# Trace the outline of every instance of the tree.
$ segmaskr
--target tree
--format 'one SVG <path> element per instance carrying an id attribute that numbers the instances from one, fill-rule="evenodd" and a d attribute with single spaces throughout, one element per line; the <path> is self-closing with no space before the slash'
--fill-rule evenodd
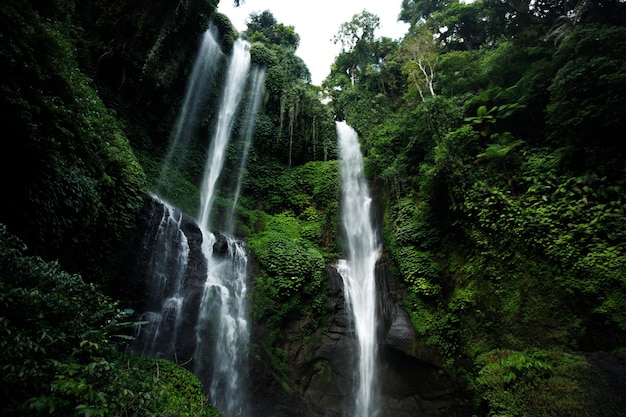
<path id="1" fill-rule="evenodd" d="M 490 10 L 486 9 L 483 5 L 483 1 L 479 0 L 469 3 L 455 1 L 450 6 L 445 9 L 434 12 L 431 17 L 423 24 L 431 29 L 432 33 L 437 34 L 442 46 L 447 50 L 474 50 L 495 37 L 492 30 L 493 21 L 488 14 Z"/>
<path id="2" fill-rule="evenodd" d="M 586 0 L 581 0 L 572 7 L 571 2 L 564 2 L 571 6 L 557 9 L 560 14 L 555 20 L 554 26 L 551 29 L 546 38 L 554 40 L 555 44 L 562 40 L 566 36 L 571 33 L 578 24 L 585 23 L 595 23 L 621 25 L 626 21 L 626 6 L 623 1 L 617 0 L 594 1 Z"/>
<path id="3" fill-rule="evenodd" d="M 380 21 L 379 17 L 365 10 L 359 14 L 355 14 L 350 22 L 344 22 L 340 27 L 339 31 L 332 39 L 335 44 L 340 43 L 342 48 L 342 52 L 349 57 L 349 67 L 346 69 L 350 77 L 351 85 L 355 85 L 356 76 L 358 72 L 362 71 L 371 60 L 372 54 L 372 45 L 374 41 L 374 31 L 380 27 Z"/>
<path id="4" fill-rule="evenodd" d="M 626 68 L 623 57 L 626 52 L 626 28 L 622 27 L 594 25 L 575 29 L 560 45 L 554 58 L 559 68 L 549 87 L 551 101 L 547 108 L 546 121 L 549 129 L 548 138 L 552 143 L 569 147 L 573 153 L 572 156 L 586 166 L 598 165 L 599 160 L 606 160 L 607 156 L 616 157 L 622 153 L 623 144 L 616 132 L 623 131 L 625 126 L 623 115 L 626 110 L 624 99 L 626 92 Z"/>
<path id="5" fill-rule="evenodd" d="M 399 19 L 413 26 L 415 26 L 421 23 L 427 19 L 435 12 L 449 7 L 451 3 L 455 3 L 459 0 L 403 0 Z"/>
<path id="6" fill-rule="evenodd" d="M 299 36 L 293 31 L 293 27 L 279 24 L 269 10 L 259 14 L 251 14 L 245 34 L 253 43 L 253 50 L 256 62 L 261 62 L 267 66 L 265 84 L 266 98 L 264 104 L 264 112 L 266 117 L 262 119 L 264 139 L 256 142 L 256 150 L 278 160 L 288 166 L 298 165 L 310 160 L 332 157 L 334 153 L 334 146 L 330 144 L 330 136 L 334 137 L 334 127 L 332 119 L 325 106 L 321 104 L 319 88 L 310 84 L 311 80 L 310 72 L 303 60 L 294 54 L 299 42 Z"/>
<path id="7" fill-rule="evenodd" d="M 270 43 L 276 45 L 280 45 L 295 51 L 299 47 L 300 38 L 293 26 L 287 26 L 278 22 L 270 11 L 267 10 L 261 13 L 252 13 L 248 19 L 246 32 L 253 40 L 260 41 L 264 39 L 266 43 Z"/>
<path id="8" fill-rule="evenodd" d="M 430 32 L 423 27 L 419 32 L 407 36 L 403 41 L 400 48 L 400 55 L 406 59 L 406 63 L 403 66 L 403 71 L 407 76 L 409 84 L 418 90 L 421 100 L 425 101 L 425 94 L 431 96 L 435 96 L 434 85 L 435 69 L 438 58 L 437 45 L 435 40 Z"/>

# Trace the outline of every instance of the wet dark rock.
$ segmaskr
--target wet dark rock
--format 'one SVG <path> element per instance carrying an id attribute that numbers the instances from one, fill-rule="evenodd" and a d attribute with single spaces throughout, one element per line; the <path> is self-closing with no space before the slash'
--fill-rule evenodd
<path id="1" fill-rule="evenodd" d="M 292 387 L 296 392 L 288 393 L 274 383 L 267 374 L 263 380 L 261 368 L 252 369 L 253 386 L 257 387 L 252 401 L 263 410 L 262 416 L 291 417 L 344 417 L 352 407 L 355 376 L 354 334 L 350 317 L 345 308 L 342 278 L 333 267 L 328 267 L 329 284 L 328 299 L 328 309 L 331 321 L 328 330 L 306 343 L 302 337 L 298 338 L 298 331 L 306 327 L 305 319 L 288 331 L 287 339 L 292 340 L 286 346 L 290 363 Z M 385 260 L 381 258 L 377 270 L 379 297 L 379 313 L 381 317 L 379 355 L 380 359 L 378 379 L 381 389 L 381 417 L 413 417 L 417 415 L 427 417 L 452 416 L 463 417 L 472 415 L 463 411 L 454 382 L 442 372 L 435 353 L 413 348 L 417 337 L 408 315 L 398 304 L 406 295 L 387 272 Z"/>
<path id="2" fill-rule="evenodd" d="M 213 255 L 219 258 L 225 258 L 228 254 L 229 246 L 226 237 L 219 233 L 215 233 L 216 241 L 213 246 Z"/>
<path id="3" fill-rule="evenodd" d="M 342 278 L 333 266 L 328 266 L 328 297 L 329 327 L 306 337 L 305 329 L 310 327 L 310 318 L 302 318 L 284 332 L 286 344 L 282 347 L 287 353 L 289 369 L 286 386 L 282 385 L 274 375 L 275 369 L 272 364 L 260 358 L 264 358 L 262 345 L 269 337 L 265 324 L 252 322 L 252 331 L 250 367 L 247 376 L 253 415 L 283 417 L 345 417 L 352 407 L 355 384 L 355 350 L 352 320 L 346 309 Z M 429 417 L 448 416 L 465 417 L 460 409 L 454 382 L 442 373 L 436 353 L 424 348 L 418 349 L 417 336 L 408 315 L 399 305 L 407 296 L 388 271 L 388 260 L 382 256 L 377 266 L 378 313 L 380 320 L 378 331 L 380 360 L 378 379 L 381 389 L 381 417 Z M 192 360 L 195 349 L 195 330 L 200 302 L 206 278 L 206 260 L 201 250 L 203 235 L 192 217 L 176 212 L 190 250 L 184 283 L 188 295 L 183 308 L 183 327 L 173 343 L 158 348 L 159 356 L 180 363 L 193 370 Z M 149 305 L 149 283 L 144 271 L 149 270 L 153 248 L 150 243 L 165 210 L 157 199 L 148 198 L 137 224 L 137 239 L 135 243 L 134 258 L 129 262 L 122 280 L 126 295 L 137 312 L 146 311 Z M 215 256 L 227 255 L 228 244 L 224 236 L 217 234 L 213 249 Z M 248 264 L 253 277 L 260 271 L 251 256 Z"/>

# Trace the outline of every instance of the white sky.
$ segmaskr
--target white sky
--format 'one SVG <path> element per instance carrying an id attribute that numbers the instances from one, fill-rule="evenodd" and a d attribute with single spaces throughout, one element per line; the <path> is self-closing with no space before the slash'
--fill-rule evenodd
<path id="1" fill-rule="evenodd" d="M 402 0 L 310 0 L 305 2 L 301 0 L 244 0 L 238 8 L 234 7 L 232 0 L 220 0 L 218 11 L 228 17 L 238 31 L 244 31 L 246 27 L 246 21 L 251 13 L 258 13 L 269 10 L 279 23 L 289 26 L 294 26 L 296 32 L 300 37 L 300 44 L 296 53 L 305 63 L 312 75 L 312 84 L 319 85 L 326 77 L 335 58 L 340 53 L 340 44 L 334 45 L 332 41 L 333 36 L 337 34 L 342 23 L 351 21 L 353 16 L 365 10 L 380 17 L 380 27 L 374 35 L 379 38 L 383 36 L 398 40 L 403 37 L 408 29 L 408 24 L 396 21 L 401 9 Z"/>

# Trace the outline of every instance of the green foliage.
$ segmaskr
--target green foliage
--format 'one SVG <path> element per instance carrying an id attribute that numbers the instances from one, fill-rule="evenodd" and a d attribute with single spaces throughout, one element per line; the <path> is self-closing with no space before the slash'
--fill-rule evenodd
<path id="1" fill-rule="evenodd" d="M 13 9 L 9 6 L 2 10 L 2 19 L 17 19 L 22 23 L 14 28 L 15 33 L 2 33 L 0 40 L 10 46 L 1 64 L 8 75 L 2 88 L 3 125 L 14 130 L 16 151 L 2 154 L 2 178 L 12 178 L 5 188 L 10 204 L 3 205 L 0 220 L 8 223 L 12 231 L 20 235 L 33 251 L 47 259 L 59 259 L 67 270 L 88 272 L 94 279 L 110 278 L 121 255 L 120 249 L 126 239 L 140 207 L 145 187 L 145 176 L 134 156 L 125 135 L 123 126 L 111 111 L 105 107 L 88 80 L 78 69 L 74 49 L 63 25 L 53 20 L 45 20 L 26 8 Z M 28 173 L 14 177 L 7 170 L 13 166 L 28 167 Z M 32 86 L 25 91 L 24 85 Z"/>
<path id="2" fill-rule="evenodd" d="M 416 202 L 412 199 L 408 198 L 404 198 L 391 207 L 386 220 L 386 224 L 392 220 L 393 224 L 386 225 L 386 235 L 389 239 L 388 244 L 392 250 L 408 245 L 413 245 L 423 250 L 429 250 L 435 248 L 441 238 L 433 225 L 436 220 L 425 202 L 421 201 Z"/>
<path id="3" fill-rule="evenodd" d="M 326 259 L 332 258 L 337 251 L 336 244 L 336 237 L 339 193 L 340 181 L 337 161 L 321 162 L 310 162 L 304 165 L 291 169 L 286 169 L 273 160 L 261 160 L 257 159 L 255 164 L 251 166 L 246 186 L 253 194 L 255 201 L 262 201 L 264 210 L 269 213 L 290 213 L 302 223 L 302 236 L 321 249 Z M 257 215 L 249 218 L 257 221 Z M 255 229 L 254 224 L 249 227 Z"/>
<path id="4" fill-rule="evenodd" d="M 262 215 L 263 229 L 249 238 L 248 247 L 254 254 L 262 269 L 261 274 L 255 278 L 250 310 L 255 322 L 262 323 L 268 334 L 268 340 L 258 340 L 271 364 L 271 371 L 275 378 L 288 391 L 287 377 L 289 370 L 286 354 L 279 347 L 287 331 L 301 321 L 301 325 L 293 330 L 303 337 L 308 336 L 327 327 L 326 304 L 327 284 L 326 263 L 319 249 L 305 237 L 311 232 L 306 223 L 292 216 L 281 213 L 272 216 Z"/>
<path id="5" fill-rule="evenodd" d="M 623 2 L 535 3 L 529 8 L 510 1 L 484 0 L 471 3 L 403 1 L 401 18 L 430 45 L 425 55 L 438 65 L 419 88 L 434 88 L 421 99 L 401 68 L 419 69 L 417 57 L 400 53 L 398 41 L 374 38 L 377 17 L 364 13 L 344 25 L 336 40 L 345 44 L 323 86 L 331 106 L 323 105 L 304 62 L 294 54 L 300 39 L 291 26 L 280 25 L 269 12 L 254 16 L 246 33 L 254 62 L 267 67 L 263 113 L 258 119 L 240 213 L 242 231 L 261 266 L 252 295 L 252 312 L 263 331 L 259 354 L 288 393 L 293 393 L 286 339 L 310 336 L 326 327 L 324 266 L 337 255 L 338 180 L 336 153 L 334 119 L 345 119 L 360 132 L 368 175 L 374 181 L 384 206 L 385 247 L 408 294 L 404 304 L 419 335 L 414 351 L 470 385 L 478 414 L 517 416 L 621 415 L 600 371 L 586 357 L 564 352 L 569 349 L 612 350 L 626 342 L 626 253 L 624 155 L 614 132 L 624 131 L 624 9 Z M 5 197 L 0 220 L 27 242 L 29 251 L 60 263 L 24 256 L 26 250 L 2 230 L 0 282 L 2 370 L 6 414 L 113 415 L 210 415 L 195 377 L 174 365 L 117 354 L 116 343 L 125 341 L 125 315 L 99 288 L 66 271 L 80 271 L 93 283 L 113 274 L 146 188 L 159 173 L 158 163 L 191 66 L 194 44 L 211 19 L 220 28 L 222 48 L 227 54 L 237 34 L 227 17 L 215 14 L 215 1 L 196 0 L 145 5 L 129 0 L 113 2 L 23 2 L 6 0 L 0 9 L 0 64 L 5 76 L 0 93 L 1 119 L 13 148 L 2 156 Z M 197 144 L 191 161 L 166 183 L 167 191 L 185 211 L 194 211 L 204 146 Z M 557 34 L 554 46 L 543 41 L 550 32 Z M 211 124 L 211 109 L 202 122 Z"/>
<path id="6" fill-rule="evenodd" d="M 480 62 L 479 58 L 480 56 L 477 51 L 450 51 L 452 52 L 440 55 L 437 65 L 439 69 L 438 76 L 438 90 L 443 96 L 461 95 L 467 92 L 477 91 L 481 84 L 481 81 L 478 75 L 480 70 L 479 66 Z"/>
<path id="7" fill-rule="evenodd" d="M 477 383 L 481 383 L 492 376 L 488 375 L 496 370 L 492 369 L 496 367 L 498 373 L 505 373 L 502 376 L 502 383 L 506 385 L 510 385 L 516 382 L 527 385 L 531 387 L 536 387 L 541 379 L 547 378 L 551 376 L 553 372 L 552 367 L 548 364 L 534 357 L 535 355 L 529 355 L 518 352 L 513 352 L 508 355 L 495 364 L 488 364 L 481 372 L 485 377 L 484 379 L 478 378 Z M 478 360 L 480 363 L 481 357 Z"/>
<path id="8" fill-rule="evenodd" d="M 266 67 L 264 107 L 263 113 L 257 120 L 257 132 L 253 146 L 260 158 L 269 157 L 289 167 L 300 165 L 313 160 L 328 160 L 334 158 L 336 151 L 333 119 L 327 107 L 320 102 L 319 88 L 310 84 L 311 78 L 310 73 L 303 60 L 295 54 L 299 39 L 292 26 L 280 25 L 269 11 L 252 14 L 244 36 L 252 42 L 251 52 L 253 61 Z"/>
<path id="9" fill-rule="evenodd" d="M 255 161 L 248 166 L 248 175 L 245 179 L 246 188 L 254 201 L 254 204 L 261 203 L 264 210 L 270 212 L 277 211 L 282 203 L 281 184 L 276 179 L 283 175 L 285 168 L 276 159 L 261 155 L 252 155 L 251 160 Z M 270 120 L 267 124 L 271 124 Z M 252 209 L 257 208 L 253 206 Z"/>
<path id="10" fill-rule="evenodd" d="M 599 415 L 603 399 L 611 389 L 604 385 L 596 391 L 581 363 L 559 352 L 543 350 L 557 345 L 566 349 L 611 350 L 624 344 L 625 269 L 624 226 L 624 157 L 613 132 L 622 131 L 623 61 L 615 58 L 623 54 L 623 24 L 613 25 L 615 16 L 598 19 L 596 5 L 544 4 L 531 11 L 506 2 L 483 0 L 471 4 L 404 1 L 400 18 L 411 25 L 404 50 L 378 57 L 383 78 L 400 80 L 403 95 L 381 94 L 370 87 L 377 76 L 352 70 L 353 54 L 340 53 L 325 84 L 338 119 L 348 120 L 361 133 L 368 175 L 383 193 L 385 248 L 394 260 L 394 271 L 409 293 L 404 305 L 417 331 L 416 351 L 432 359 L 428 348 L 435 349 L 445 370 L 479 386 L 477 411 L 486 415 L 528 416 Z M 391 73 L 392 68 L 426 71 L 419 87 L 424 97 L 430 79 L 436 96 L 422 98 L 401 72 Z M 518 352 L 508 359 L 474 368 L 475 360 L 506 349 Z M 539 40 L 551 28 L 568 29 L 553 47 Z M 624 8 L 612 2 L 603 6 L 621 16 Z M 417 38 L 426 28 L 437 42 L 436 49 L 429 44 L 431 37 Z M 577 16 L 577 24 L 559 15 Z M 576 397 L 590 386 L 589 397 Z M 427 70 L 437 54 L 435 71 Z M 574 375 L 579 387 L 566 381 Z M 370 40 L 369 51 L 375 51 L 375 40 Z"/>
<path id="11" fill-rule="evenodd" d="M 0 347 L 4 352 L 0 366 L 2 370 L 2 415 L 46 415 L 113 416 L 129 414 L 143 416 L 218 416 L 207 404 L 199 380 L 189 372 L 169 362 L 120 354 L 117 349 L 128 341 L 127 329 L 137 323 L 123 321 L 132 312 L 119 310 L 116 303 L 97 289 L 94 284 L 85 283 L 80 276 L 65 273 L 57 263 L 48 263 L 39 258 L 24 255 L 25 248 L 21 242 L 7 232 L 3 224 L 0 230 L 0 303 L 3 312 L 0 318 Z"/>
<path id="12" fill-rule="evenodd" d="M 477 161 L 487 160 L 488 161 L 501 161 L 508 155 L 511 150 L 523 144 L 523 141 L 519 140 L 513 140 L 510 134 L 507 131 L 507 134 L 494 134 L 492 138 L 496 139 L 495 143 L 486 144 L 488 145 L 484 152 L 477 155 Z"/>
<path id="13" fill-rule="evenodd" d="M 31 398 L 24 406 L 30 410 L 31 415 L 47 415 L 61 413 L 83 416 L 114 416 L 123 415 L 158 416 L 217 417 L 222 415 L 208 405 L 201 383 L 192 373 L 166 360 L 152 359 L 122 354 L 114 354 L 109 360 L 95 357 L 89 365 L 55 362 L 56 376 L 50 387 L 52 395 L 43 395 Z"/>
<path id="14" fill-rule="evenodd" d="M 339 197 L 340 186 L 339 169 L 338 161 L 331 161 L 327 162 L 310 162 L 294 169 L 288 173 L 288 177 L 292 179 L 297 190 L 309 196 L 313 205 L 323 211 L 332 213 L 332 211 L 337 209 L 337 201 Z M 293 190 L 285 190 L 290 194 L 298 194 Z"/>
<path id="15" fill-rule="evenodd" d="M 510 40 L 501 38 L 495 44 L 481 49 L 480 68 L 481 72 L 478 79 L 482 81 L 484 87 L 503 86 L 514 85 L 529 65 L 528 59 L 531 55 L 527 49 L 516 44 L 514 40 Z"/>
<path id="16" fill-rule="evenodd" d="M 43 390 L 51 383 L 54 374 L 53 361 L 62 359 L 72 355 L 82 355 L 81 342 L 85 342 L 104 348 L 108 343 L 105 332 L 91 331 L 111 322 L 117 317 L 114 302 L 100 293 L 93 284 L 86 284 L 80 277 L 63 272 L 57 263 L 46 263 L 42 259 L 23 256 L 25 247 L 2 226 L 0 245 L 0 271 L 2 315 L 2 348 L 5 353 L 2 362 L 4 398 L 10 398 L 9 409 L 18 407 L 30 395 Z"/>
<path id="17" fill-rule="evenodd" d="M 468 126 L 464 126 L 450 133 L 442 140 L 438 142 L 433 151 L 434 161 L 434 165 L 428 176 L 439 184 L 435 185 L 440 187 L 444 184 L 449 190 L 448 195 L 445 197 L 450 200 L 451 205 L 454 209 L 463 201 L 466 192 L 471 186 L 474 180 L 474 170 L 471 165 L 472 159 L 472 155 L 478 154 L 478 133 L 474 131 Z"/>
<path id="18" fill-rule="evenodd" d="M 493 134 L 502 134 L 511 135 L 505 129 L 508 127 L 506 123 L 511 116 L 525 107 L 526 105 L 516 102 L 517 89 L 513 87 L 505 89 L 498 87 L 494 87 L 484 91 L 468 100 L 466 104 L 470 112 L 475 108 L 476 116 L 467 117 L 463 120 L 472 124 L 480 133 L 482 137 L 489 138 Z"/>
<path id="19" fill-rule="evenodd" d="M 221 48 L 224 53 L 229 53 L 232 49 L 234 43 L 239 35 L 239 34 L 233 24 L 228 18 L 227 16 L 220 13 L 215 12 L 211 20 L 211 21 L 217 28 L 221 36 Z"/>
<path id="20" fill-rule="evenodd" d="M 554 175 L 552 160 L 543 158 L 538 154 L 523 162 L 520 168 L 526 179 L 533 181 L 524 194 L 516 195 L 498 185 L 489 186 L 484 182 L 476 182 L 474 187 L 465 194 L 464 209 L 488 237 L 498 239 L 501 243 L 540 257 L 546 257 L 566 273 L 559 273 L 553 280 L 571 294 L 585 294 L 588 303 L 607 314 L 611 310 L 619 327 L 624 327 L 615 308 L 624 291 L 624 282 L 620 274 L 624 264 L 624 248 L 620 237 L 624 232 L 622 222 L 622 187 L 621 182 L 608 185 L 595 175 L 565 178 Z M 607 298 L 612 298 L 605 308 L 601 307 Z"/>
<path id="21" fill-rule="evenodd" d="M 438 265 L 429 252 L 424 252 L 417 250 L 411 246 L 405 246 L 400 248 L 394 256 L 398 261 L 398 266 L 408 288 L 411 292 L 418 295 L 431 296 L 439 295 L 440 289 L 436 282 L 438 277 Z"/>
<path id="22" fill-rule="evenodd" d="M 269 67 L 276 65 L 278 59 L 274 51 L 268 48 L 261 42 L 255 42 L 251 44 L 251 51 L 250 49 L 251 57 L 251 61 L 256 64 L 264 66 Z"/>
<path id="23" fill-rule="evenodd" d="M 200 197 L 200 191 L 196 185 L 189 181 L 189 176 L 179 170 L 173 168 L 166 171 L 165 179 L 158 188 L 154 186 L 147 189 L 152 190 L 158 190 L 159 197 L 167 201 L 183 211 L 193 216 L 197 214 Z M 145 170 L 154 169 L 151 173 L 146 172 L 150 179 L 156 180 L 161 173 L 160 168 L 155 161 L 145 154 L 136 151 L 141 164 Z"/>
<path id="24" fill-rule="evenodd" d="M 530 349 L 524 351 L 494 350 L 481 355 L 476 362 L 479 372 L 474 387 L 483 406 L 487 407 L 490 416 L 552 416 L 581 415 L 588 416 L 623 415 L 621 408 L 614 397 L 606 394 L 611 390 L 607 386 L 607 382 L 602 372 L 583 356 L 556 350 L 546 350 Z"/>
<path id="25" fill-rule="evenodd" d="M 374 47 L 374 33 L 380 26 L 380 21 L 379 17 L 365 10 L 353 16 L 351 21 L 342 23 L 338 32 L 332 39 L 335 44 L 340 43 L 342 52 L 344 68 L 339 69 L 346 72 L 350 78 L 350 85 L 354 87 L 357 79 L 361 74 L 365 74 L 368 65 L 376 62 L 372 59 L 377 54 L 373 53 Z"/>
<path id="26" fill-rule="evenodd" d="M 325 275 L 324 270 L 325 263 L 321 253 L 308 241 L 302 237 L 303 226 L 296 218 L 280 214 L 266 218 L 265 229 L 250 239 L 249 246 L 256 256 L 267 276 L 257 280 L 257 289 L 260 297 L 262 292 L 269 292 L 266 296 L 271 299 L 283 318 L 287 318 L 293 313 L 304 315 L 313 309 L 313 313 L 319 313 L 325 298 L 318 292 L 322 287 Z M 258 288 L 259 284 L 263 284 L 263 289 Z M 300 317 L 297 315 L 292 318 Z"/>
<path id="27" fill-rule="evenodd" d="M 430 11 L 430 15 L 424 26 L 429 28 L 432 33 L 440 33 L 442 46 L 446 51 L 461 50 L 472 50 L 477 49 L 493 40 L 490 30 L 495 19 L 489 15 L 490 10 L 485 6 L 485 1 L 477 1 L 469 3 L 458 1 L 450 1 L 452 2 L 426 6 Z M 412 22 L 414 26 L 420 27 L 422 22 Z M 485 23 L 489 20 L 489 24 Z"/>
<path id="28" fill-rule="evenodd" d="M 246 34 L 250 36 L 253 41 L 258 41 L 291 49 L 295 51 L 298 47 L 300 39 L 299 35 L 295 32 L 293 26 L 287 26 L 278 22 L 268 9 L 260 13 L 252 13 L 247 24 Z"/>
<path id="29" fill-rule="evenodd" d="M 548 138 L 554 143 L 571 147 L 572 158 L 584 157 L 583 161 L 573 160 L 574 168 L 580 166 L 591 167 L 600 163 L 616 152 L 620 153 L 621 149 L 612 139 L 615 131 L 623 131 L 624 94 L 626 90 L 625 74 L 626 68 L 622 58 L 626 50 L 624 35 L 626 28 L 613 26 L 588 26 L 576 30 L 562 42 L 554 57 L 560 67 L 549 88 L 551 101 L 547 109 Z M 580 150 L 595 148 L 599 154 L 598 158 L 589 152 Z"/>
<path id="30" fill-rule="evenodd" d="M 262 362 L 269 364 L 268 369 L 287 392 L 292 392 L 289 383 L 292 372 L 287 352 L 280 348 L 287 337 L 307 338 L 314 333 L 323 332 L 328 325 L 328 318 L 326 309 L 327 281 L 326 264 L 337 256 L 337 244 L 336 239 L 339 192 L 339 174 L 337 161 L 325 162 L 311 162 L 289 170 L 274 163 L 258 164 L 250 168 L 260 174 L 251 176 L 265 191 L 265 195 L 257 197 L 264 202 L 266 212 L 255 211 L 250 218 L 254 223 L 247 245 L 259 263 L 262 272 L 254 278 L 254 291 L 251 297 L 251 313 L 256 323 L 262 323 L 268 338 L 255 342 L 261 349 Z"/>

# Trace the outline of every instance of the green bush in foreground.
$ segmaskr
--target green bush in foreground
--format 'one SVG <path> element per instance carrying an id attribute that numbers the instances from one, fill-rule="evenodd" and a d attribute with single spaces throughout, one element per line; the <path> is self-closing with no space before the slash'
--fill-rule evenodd
<path id="1" fill-rule="evenodd" d="M 55 415 L 70 416 L 217 416 L 216 412 L 208 405 L 199 380 L 191 373 L 170 362 L 139 357 L 120 353 L 118 348 L 127 342 L 126 328 L 134 324 L 122 321 L 129 313 L 117 309 L 117 304 L 92 284 L 85 283 L 80 276 L 65 273 L 57 263 L 22 255 L 26 248 L 0 224 L 0 348 L 3 353 L 0 363 L 2 374 L 2 407 L 0 415 L 23 416 Z"/>
<path id="2" fill-rule="evenodd" d="M 496 349 L 478 357 L 476 364 L 479 369 L 478 376 L 474 385 L 479 401 L 491 411 L 488 415 L 492 417 L 505 417 L 539 416 L 548 417 L 581 416 L 593 417 L 626 415 L 617 398 L 611 396 L 607 378 L 587 357 L 580 354 L 573 354 L 555 349 L 550 350 L 530 349 L 519 351 Z"/>

